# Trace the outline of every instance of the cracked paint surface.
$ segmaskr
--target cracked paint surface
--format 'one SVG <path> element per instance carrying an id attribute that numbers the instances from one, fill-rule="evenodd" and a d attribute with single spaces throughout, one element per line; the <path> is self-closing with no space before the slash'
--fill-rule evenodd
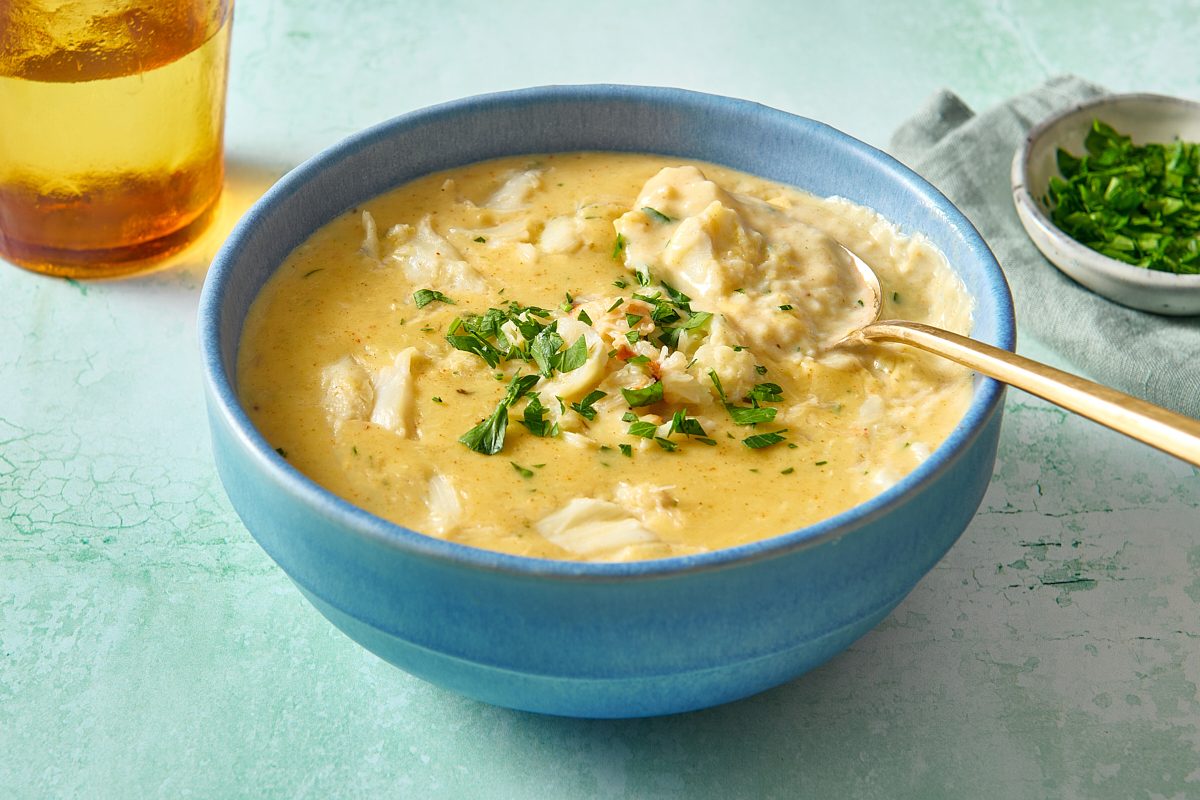
<path id="1" fill-rule="evenodd" d="M 0 266 L 0 633 L 0 797 L 538 797 L 1187 798 L 1200 796 L 1200 481 L 1198 471 L 1016 392 L 1010 392 L 995 476 L 979 512 L 963 537 L 891 616 L 842 655 L 798 681 L 740 703 L 674 718 L 618 722 L 553 719 L 496 709 L 444 692 L 384 664 L 339 634 L 305 603 L 237 521 L 210 465 L 193 317 L 210 241 L 172 271 L 114 284 L 54 281 Z M 716 35 L 669 3 L 628 7 L 654 25 L 679 25 L 701 48 L 647 52 L 612 28 L 613 9 L 539 6 L 537 23 L 557 33 L 547 52 L 509 53 L 531 6 L 448 2 L 438 12 L 384 25 L 369 3 L 287 2 L 239 5 L 230 101 L 231 182 L 265 187 L 255 165 L 296 161 L 363 125 L 411 108 L 465 94 L 551 81 L 655 82 L 743 96 L 823 119 L 877 143 L 935 87 L 948 83 L 979 107 L 1067 69 L 1116 88 L 1197 94 L 1196 72 L 1176 68 L 1182 44 L 1200 36 L 1200 20 L 1168 2 L 1128 15 L 1099 2 L 1095 24 L 1065 40 L 1057 3 L 947 2 L 919 17 L 901 8 L 828 6 L 783 25 L 764 26 L 756 19 L 779 10 L 751 4 Z M 486 74 L 445 56 L 447 46 L 465 41 L 467 50 L 500 66 Z M 428 82 L 356 80 L 360 74 L 405 75 L 433 75 Z M 1115 41 L 1130 58 L 1105 58 Z"/>

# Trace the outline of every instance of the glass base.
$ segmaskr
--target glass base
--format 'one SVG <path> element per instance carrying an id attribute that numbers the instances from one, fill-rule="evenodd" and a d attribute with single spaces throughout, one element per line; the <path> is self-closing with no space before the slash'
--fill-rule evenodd
<path id="1" fill-rule="evenodd" d="M 18 266 L 37 273 L 63 278 L 84 279 L 115 278 L 135 275 L 157 269 L 164 258 L 180 251 L 198 238 L 213 220 L 220 198 L 219 194 L 206 208 L 188 224 L 162 237 L 120 248 L 83 250 L 51 248 L 27 244 L 11 238 L 0 239 L 0 256 Z"/>

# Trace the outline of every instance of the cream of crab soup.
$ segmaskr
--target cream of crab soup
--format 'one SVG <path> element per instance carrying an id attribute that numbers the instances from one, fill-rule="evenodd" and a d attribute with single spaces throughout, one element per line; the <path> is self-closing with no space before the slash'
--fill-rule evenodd
<path id="1" fill-rule="evenodd" d="M 310 478 L 363 509 L 430 536 L 524 556 L 616 562 L 700 553 L 781 534 L 848 509 L 890 486 L 923 461 L 959 421 L 972 395 L 968 371 L 913 349 L 881 344 L 830 345 L 865 319 L 872 300 L 839 242 L 875 268 L 884 290 L 884 314 L 969 332 L 971 299 L 941 254 L 920 236 L 906 236 L 872 210 L 835 198 L 824 199 L 726 168 L 648 155 L 573 153 L 482 162 L 418 179 L 339 217 L 296 248 L 264 287 L 247 319 L 239 353 L 238 388 L 253 421 L 273 447 Z"/>

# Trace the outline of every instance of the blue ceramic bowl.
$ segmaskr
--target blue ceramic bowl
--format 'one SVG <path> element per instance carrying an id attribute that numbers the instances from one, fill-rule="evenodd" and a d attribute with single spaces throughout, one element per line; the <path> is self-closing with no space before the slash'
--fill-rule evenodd
<path id="1" fill-rule="evenodd" d="M 275 185 L 241 221 L 213 263 L 202 293 L 199 320 L 214 457 L 230 499 L 251 533 L 321 613 L 361 645 L 416 676 L 489 703 L 551 714 L 588 717 L 632 717 L 682 712 L 741 698 L 790 680 L 831 658 L 883 619 L 953 544 L 972 517 L 991 477 L 1001 418 L 1001 386 L 977 377 L 969 410 L 945 443 L 917 470 L 876 498 L 833 518 L 782 536 L 704 555 L 622 564 L 556 562 L 494 553 L 420 535 L 350 505 L 309 480 L 273 451 L 241 408 L 235 389 L 236 352 L 247 311 L 265 281 L 290 251 L 319 227 L 356 204 L 429 172 L 504 155 L 577 150 L 640 151 L 716 162 L 823 195 L 839 195 L 878 211 L 910 232 L 922 232 L 944 252 L 975 298 L 974 338 L 1011 350 L 1015 339 L 1011 298 L 997 261 L 967 219 L 930 184 L 885 154 L 819 122 L 738 100 L 671 89 L 617 86 L 542 87 L 470 98 L 407 114 L 353 136 L 300 166 Z"/>

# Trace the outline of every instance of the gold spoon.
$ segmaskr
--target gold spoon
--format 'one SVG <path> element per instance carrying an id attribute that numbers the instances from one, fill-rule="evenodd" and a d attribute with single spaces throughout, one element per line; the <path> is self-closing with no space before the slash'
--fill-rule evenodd
<path id="1" fill-rule="evenodd" d="M 1200 467 L 1200 421 L 1158 406 L 1102 385 L 996 347 L 932 326 L 904 320 L 879 320 L 882 310 L 882 290 L 875 272 L 854 253 L 845 249 L 873 296 L 873 304 L 868 322 L 841 339 L 838 343 L 866 340 L 894 342 L 911 345 L 962 364 L 973 370 L 1030 393 L 1192 464 Z"/>

